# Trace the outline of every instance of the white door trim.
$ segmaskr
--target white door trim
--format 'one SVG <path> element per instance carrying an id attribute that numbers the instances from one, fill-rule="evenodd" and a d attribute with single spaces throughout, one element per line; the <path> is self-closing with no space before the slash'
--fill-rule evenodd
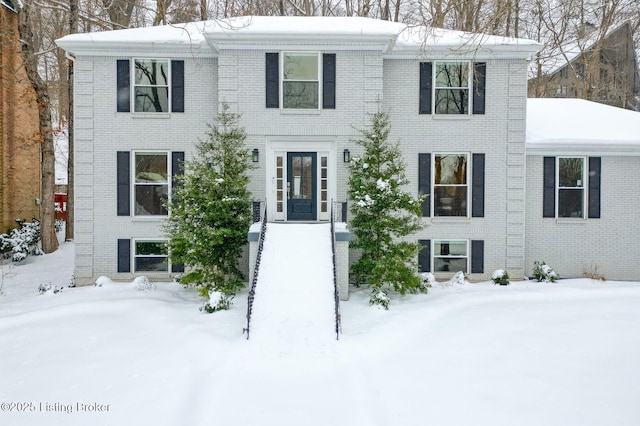
<path id="1" fill-rule="evenodd" d="M 267 205 L 267 221 L 286 221 L 286 186 L 282 212 L 277 212 L 276 195 L 276 157 L 282 155 L 285 163 L 283 169 L 285 186 L 286 184 L 286 153 L 291 152 L 316 152 L 318 156 L 317 167 L 317 183 L 318 221 L 329 221 L 331 208 L 331 200 L 336 199 L 337 189 L 337 174 L 336 137 L 302 136 L 271 136 L 266 139 L 266 168 L 265 190 Z M 321 212 L 321 159 L 326 155 L 328 164 L 327 175 L 327 201 L 328 205 L 327 212 Z"/>

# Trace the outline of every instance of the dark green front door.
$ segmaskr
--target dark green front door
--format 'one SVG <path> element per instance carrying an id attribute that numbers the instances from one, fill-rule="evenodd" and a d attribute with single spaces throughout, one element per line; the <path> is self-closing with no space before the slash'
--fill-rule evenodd
<path id="1" fill-rule="evenodd" d="M 311 220 L 315 221 L 317 218 L 317 154 L 306 152 L 287 153 L 287 220 Z"/>

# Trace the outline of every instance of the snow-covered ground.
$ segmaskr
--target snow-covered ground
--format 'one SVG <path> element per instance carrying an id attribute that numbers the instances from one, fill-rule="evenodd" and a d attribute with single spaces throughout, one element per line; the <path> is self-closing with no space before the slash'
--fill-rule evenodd
<path id="1" fill-rule="evenodd" d="M 486 283 L 455 285 L 438 284 L 427 294 L 394 298 L 389 312 L 369 307 L 366 291 L 356 289 L 342 307 L 343 334 L 340 341 L 309 338 L 274 341 L 244 339 L 246 293 L 237 298 L 232 310 L 209 315 L 198 312 L 201 301 L 193 290 L 169 283 L 158 283 L 155 290 L 139 291 L 132 284 L 108 282 L 101 287 L 65 288 L 60 293 L 38 294 L 40 284 L 65 286 L 71 281 L 73 244 L 63 243 L 58 253 L 29 258 L 23 266 L 3 267 L 4 281 L 0 303 L 0 425 L 312 425 L 399 426 L 417 425 L 532 426 L 638 426 L 640 422 L 640 284 L 569 279 L 553 284 L 521 282 L 504 287 Z M 313 304 L 313 295 L 294 301 L 302 306 Z M 302 276 L 292 285 L 303 286 L 309 277 Z M 305 335 L 294 322 L 286 326 Z M 280 303 L 293 303 L 284 296 Z"/>

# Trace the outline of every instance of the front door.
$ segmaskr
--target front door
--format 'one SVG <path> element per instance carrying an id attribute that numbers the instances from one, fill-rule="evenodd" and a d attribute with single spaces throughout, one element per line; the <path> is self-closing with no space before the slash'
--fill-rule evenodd
<path id="1" fill-rule="evenodd" d="M 317 154 L 306 152 L 291 152 L 287 154 L 287 220 L 306 220 L 313 221 L 317 220 Z"/>

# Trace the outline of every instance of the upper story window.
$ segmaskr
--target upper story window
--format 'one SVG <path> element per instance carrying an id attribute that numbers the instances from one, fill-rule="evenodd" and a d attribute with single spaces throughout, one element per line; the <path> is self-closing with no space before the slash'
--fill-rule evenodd
<path id="1" fill-rule="evenodd" d="M 585 184 L 586 180 L 585 165 L 585 158 L 581 157 L 557 157 L 558 180 L 557 191 L 557 217 L 562 218 L 584 218 L 585 214 Z"/>
<path id="2" fill-rule="evenodd" d="M 139 59 L 129 60 L 117 60 L 117 112 L 156 113 L 184 112 L 184 61 L 180 60 L 158 59 L 147 58 Z"/>
<path id="3" fill-rule="evenodd" d="M 435 62 L 435 84 L 434 109 L 436 114 L 469 114 L 470 92 L 470 66 L 469 62 Z"/>
<path id="4" fill-rule="evenodd" d="M 421 62 L 419 69 L 419 114 L 455 115 L 485 114 L 485 106 L 486 63 L 481 62 L 473 63 L 469 61 L 437 61 L 435 62 Z"/>
<path id="5" fill-rule="evenodd" d="M 283 53 L 282 80 L 282 100 L 283 108 L 308 109 L 319 109 L 319 78 L 320 74 L 319 65 L 319 55 L 316 53 L 306 53 L 297 52 L 293 53 Z"/>
<path id="6" fill-rule="evenodd" d="M 459 216 L 464 217 L 468 216 L 467 208 L 468 204 L 469 189 L 468 180 L 468 154 L 462 153 L 453 153 L 449 154 L 434 154 L 434 179 L 433 196 L 434 216 Z"/>
<path id="7" fill-rule="evenodd" d="M 165 59 L 134 59 L 134 112 L 169 112 L 169 60 Z"/>
<path id="8" fill-rule="evenodd" d="M 266 108 L 275 108 L 304 110 L 335 109 L 336 101 L 336 55 L 331 53 L 305 52 L 291 52 L 275 53 L 267 52 L 265 56 L 265 100 Z"/>

